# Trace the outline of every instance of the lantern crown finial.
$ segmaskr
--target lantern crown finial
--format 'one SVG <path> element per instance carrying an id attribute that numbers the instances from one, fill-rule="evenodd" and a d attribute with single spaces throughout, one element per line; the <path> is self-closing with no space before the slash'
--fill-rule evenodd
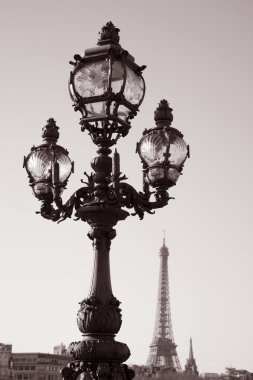
<path id="1" fill-rule="evenodd" d="M 164 100 L 161 100 L 157 108 L 154 113 L 154 119 L 158 127 L 163 126 L 170 126 L 170 125 L 173 120 L 173 115 L 172 113 L 173 109 L 169 107 L 169 104 L 167 100 L 163 99 Z"/>
<path id="2" fill-rule="evenodd" d="M 119 38 L 119 33 L 120 29 L 116 27 L 115 26 L 110 20 L 109 22 L 107 22 L 105 26 L 103 26 L 101 31 L 99 33 L 100 37 L 98 41 L 98 45 L 103 45 L 112 43 L 113 44 L 119 44 L 120 36 Z"/>
<path id="3" fill-rule="evenodd" d="M 59 137 L 59 128 L 56 124 L 55 120 L 53 118 L 49 118 L 47 121 L 47 123 L 42 129 L 42 135 L 43 141 L 44 141 L 49 144 L 55 144 L 57 141 Z"/>

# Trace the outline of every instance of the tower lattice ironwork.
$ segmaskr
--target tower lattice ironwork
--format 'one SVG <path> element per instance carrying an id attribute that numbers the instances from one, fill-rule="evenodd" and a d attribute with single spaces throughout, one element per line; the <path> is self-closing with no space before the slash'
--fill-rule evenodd
<path id="1" fill-rule="evenodd" d="M 181 367 L 177 353 L 176 348 L 177 347 L 174 341 L 171 318 L 168 271 L 168 261 L 169 251 L 165 244 L 165 236 L 163 239 L 163 245 L 160 249 L 160 269 L 158 295 L 156 317 L 154 332 L 149 354 L 146 366 L 165 367 L 169 370 L 176 372 L 181 372 Z"/>

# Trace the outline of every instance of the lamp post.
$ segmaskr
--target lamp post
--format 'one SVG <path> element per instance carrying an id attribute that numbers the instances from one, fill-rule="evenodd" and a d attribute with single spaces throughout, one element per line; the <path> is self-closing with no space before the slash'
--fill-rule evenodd
<path id="1" fill-rule="evenodd" d="M 62 370 L 63 379 L 72 380 L 85 378 L 102 379 L 132 379 L 135 373 L 123 364 L 130 356 L 130 352 L 126 344 L 119 342 L 114 339 L 121 326 L 121 314 L 120 303 L 113 294 L 110 277 L 109 253 L 111 240 L 117 235 L 113 226 L 130 215 L 125 209 L 132 209 L 142 219 L 145 212 L 152 213 L 154 209 L 166 206 L 170 198 L 167 190 L 175 184 L 181 172 L 189 151 L 182 134 L 170 126 L 173 118 L 171 109 L 166 100 L 162 100 L 155 112 L 156 127 L 144 131 L 143 136 L 137 146 L 137 150 L 143 164 L 143 191 L 139 192 L 126 182 L 126 177 L 120 172 L 120 159 L 117 150 L 111 158 L 111 147 L 117 142 L 118 138 L 126 136 L 131 126 L 130 121 L 137 113 L 145 92 L 145 85 L 142 75 L 145 66 L 138 66 L 131 55 L 119 45 L 119 30 L 110 21 L 102 29 L 97 47 L 86 50 L 83 56 L 75 55 L 72 64 L 74 68 L 70 75 L 69 88 L 75 110 L 81 112 L 81 129 L 88 132 L 92 140 L 98 147 L 98 156 L 91 161 L 93 172 L 89 175 L 85 172 L 87 179 L 85 185 L 76 191 L 65 204 L 62 200 L 61 195 L 74 168 L 66 150 L 56 143 L 59 136 L 58 128 L 54 119 L 49 119 L 42 133 L 44 144 L 32 148 L 31 152 L 24 160 L 24 166 L 27 171 L 34 194 L 42 203 L 40 213 L 44 218 L 60 222 L 71 216 L 75 209 L 75 218 L 88 223 L 91 229 L 87 236 L 93 241 L 94 257 L 94 269 L 88 297 L 81 302 L 77 317 L 77 324 L 83 336 L 83 340 L 70 344 L 68 352 L 72 360 L 68 366 Z M 150 186 L 155 189 L 151 193 Z"/>

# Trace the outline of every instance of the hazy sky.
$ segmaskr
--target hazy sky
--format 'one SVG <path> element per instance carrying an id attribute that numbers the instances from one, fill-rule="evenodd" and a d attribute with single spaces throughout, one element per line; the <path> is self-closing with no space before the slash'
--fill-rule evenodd
<path id="1" fill-rule="evenodd" d="M 96 150 L 87 134 L 80 131 L 79 120 L 80 114 L 74 112 L 68 93 L 67 84 L 71 67 L 68 63 L 76 53 L 82 54 L 85 49 L 96 45 L 99 31 L 106 22 L 111 20 L 120 28 L 121 45 L 135 56 L 138 65 L 147 65 L 144 75 L 147 89 L 145 99 L 128 135 L 118 143 L 122 170 L 137 189 L 141 190 L 141 163 L 135 152 L 136 143 L 141 137 L 143 129 L 154 126 L 153 113 L 161 99 L 166 98 L 174 110 L 173 126 L 182 131 L 191 147 L 191 157 L 185 165 L 184 174 L 170 194 L 175 197 L 168 206 L 139 221 L 137 217 L 131 217 L 117 225 L 117 238 L 112 242 L 111 259 L 111 270 L 114 295 L 122 302 L 123 324 L 117 339 L 128 344 L 132 353 L 129 363 L 144 364 L 147 358 L 154 328 L 159 265 L 159 249 L 162 243 L 163 229 L 167 231 L 166 241 L 170 251 L 169 266 L 173 329 L 179 357 L 183 367 L 189 352 L 189 337 L 193 338 L 194 352 L 200 372 L 222 372 L 227 365 L 252 370 L 253 314 L 253 235 L 252 231 L 253 157 L 252 143 L 253 59 L 252 47 L 253 31 L 253 0 L 179 0 L 133 1 L 109 0 L 105 1 L 69 0 L 0 0 L 1 74 L 1 221 L 1 262 L 0 287 L 1 291 L 0 342 L 13 344 L 14 352 L 31 351 L 52 352 L 53 346 L 62 342 L 68 344 L 82 338 L 76 324 L 77 305 L 88 293 L 92 267 L 92 249 L 86 224 L 69 220 L 58 225 L 46 220 L 35 214 L 40 206 L 29 187 L 26 173 L 22 168 L 23 156 L 28 154 L 32 145 L 41 143 L 41 130 L 49 117 L 54 117 L 61 128 L 60 144 L 68 149 L 76 169 L 63 196 L 65 200 L 80 186 L 84 171 L 90 171 L 89 164 Z"/>

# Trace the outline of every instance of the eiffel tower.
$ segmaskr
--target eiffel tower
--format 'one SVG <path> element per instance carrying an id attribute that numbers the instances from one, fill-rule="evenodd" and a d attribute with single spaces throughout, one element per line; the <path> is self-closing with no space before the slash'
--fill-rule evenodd
<path id="1" fill-rule="evenodd" d="M 168 269 L 168 261 L 169 251 L 165 244 L 165 236 L 163 239 L 163 245 L 160 249 L 159 256 L 160 254 L 160 269 L 158 293 L 156 317 L 154 332 L 149 354 L 146 365 L 154 367 L 162 367 L 174 372 L 182 372 L 181 367 L 177 353 L 173 335 L 171 318 L 169 290 Z"/>

